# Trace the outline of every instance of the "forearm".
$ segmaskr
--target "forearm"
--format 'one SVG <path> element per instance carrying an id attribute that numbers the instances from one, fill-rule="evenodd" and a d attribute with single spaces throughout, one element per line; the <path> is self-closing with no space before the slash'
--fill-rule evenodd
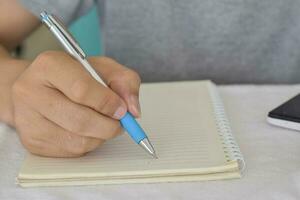
<path id="1" fill-rule="evenodd" d="M 0 121 L 4 122 L 12 126 L 14 125 L 13 118 L 13 107 L 11 95 L 11 89 L 14 82 L 18 77 L 26 68 L 29 64 L 29 62 L 24 60 L 18 60 L 14 58 L 12 58 L 8 52 L 0 45 Z"/>

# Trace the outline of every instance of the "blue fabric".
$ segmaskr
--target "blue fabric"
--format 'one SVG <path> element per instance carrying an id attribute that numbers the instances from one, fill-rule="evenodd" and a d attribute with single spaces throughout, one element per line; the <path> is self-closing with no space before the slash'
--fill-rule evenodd
<path id="1" fill-rule="evenodd" d="M 103 53 L 102 45 L 100 37 L 100 32 L 99 19 L 96 6 L 94 6 L 88 13 L 80 18 L 72 24 L 69 28 L 70 31 L 73 35 L 82 48 L 88 56 L 95 56 L 102 55 Z"/>

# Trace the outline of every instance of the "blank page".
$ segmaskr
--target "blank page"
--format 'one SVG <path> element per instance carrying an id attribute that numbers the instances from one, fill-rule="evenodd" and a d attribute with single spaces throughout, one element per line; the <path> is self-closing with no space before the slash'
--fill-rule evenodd
<path id="1" fill-rule="evenodd" d="M 114 176 L 119 177 L 137 175 L 147 176 L 147 175 L 170 174 L 184 174 L 191 171 L 203 172 L 207 171 L 207 168 L 215 167 L 220 170 L 226 163 L 224 152 L 217 131 L 212 102 L 209 95 L 208 86 L 212 82 L 206 81 L 196 81 L 192 82 L 160 83 L 143 84 L 141 87 L 140 98 L 142 110 L 142 117 L 139 121 L 147 134 L 157 152 L 159 159 L 153 159 L 140 147 L 134 143 L 126 133 L 114 139 L 109 141 L 94 151 L 80 158 L 65 159 L 49 158 L 40 157 L 29 154 L 24 162 L 18 178 L 29 178 L 38 179 L 49 178 L 102 177 L 107 177 Z"/>

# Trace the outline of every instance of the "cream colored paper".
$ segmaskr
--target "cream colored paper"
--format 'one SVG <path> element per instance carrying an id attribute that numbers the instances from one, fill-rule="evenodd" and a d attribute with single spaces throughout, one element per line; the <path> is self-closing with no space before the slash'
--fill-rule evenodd
<path id="1" fill-rule="evenodd" d="M 219 179 L 240 177 L 239 168 L 238 164 L 234 159 L 230 162 L 226 161 L 223 144 L 217 129 L 215 112 L 210 93 L 213 87 L 211 81 L 195 81 L 193 82 L 155 83 L 142 85 L 141 92 L 142 118 L 140 122 L 148 135 L 156 150 L 159 159 L 153 159 L 149 156 L 125 134 L 110 141 L 95 151 L 90 153 L 83 157 L 74 159 L 65 159 L 45 158 L 36 156 L 29 154 L 25 160 L 18 176 L 18 181 L 21 186 L 40 186 L 102 184 L 124 183 L 157 182 L 187 181 Z"/>

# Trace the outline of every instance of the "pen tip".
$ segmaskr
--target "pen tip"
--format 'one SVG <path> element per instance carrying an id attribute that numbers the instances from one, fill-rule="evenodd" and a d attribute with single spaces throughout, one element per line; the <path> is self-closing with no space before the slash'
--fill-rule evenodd
<path id="1" fill-rule="evenodd" d="M 153 158 L 158 159 L 158 158 L 152 145 L 148 139 L 147 138 L 143 139 L 142 141 L 140 141 L 139 145 L 150 154 Z"/>
<path id="2" fill-rule="evenodd" d="M 155 152 L 152 154 L 152 155 L 154 159 L 158 159 L 158 158 Z"/>

